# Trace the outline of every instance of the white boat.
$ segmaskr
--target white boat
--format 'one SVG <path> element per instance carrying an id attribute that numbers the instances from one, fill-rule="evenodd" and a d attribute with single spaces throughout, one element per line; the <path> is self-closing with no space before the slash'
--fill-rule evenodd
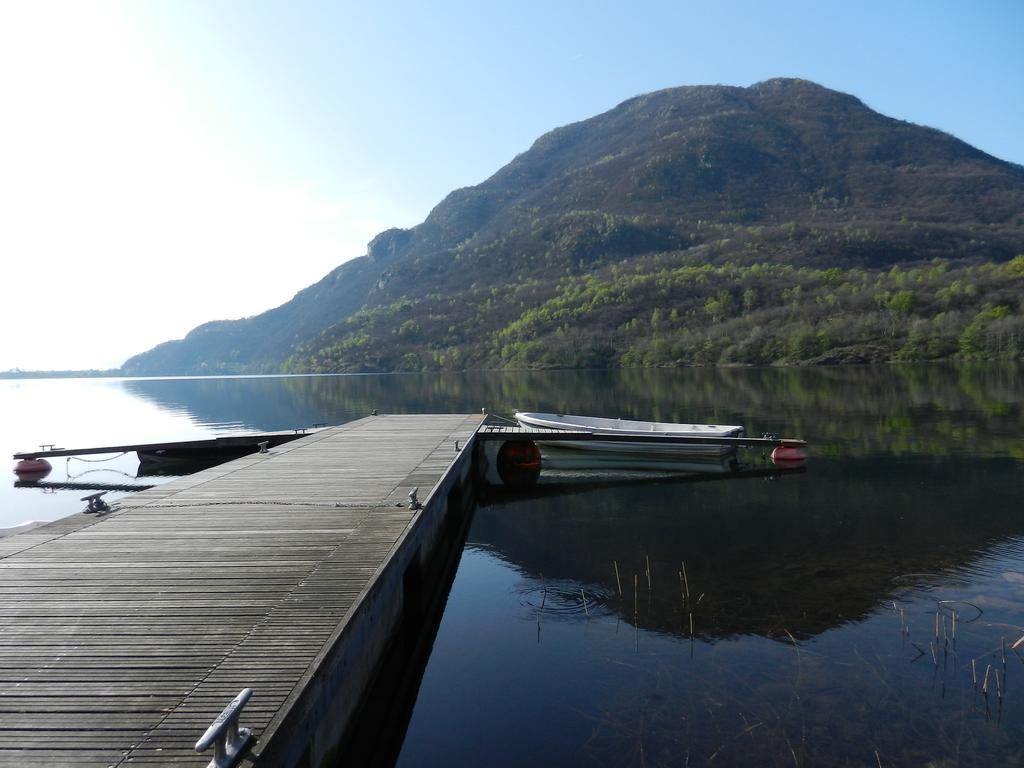
<path id="1" fill-rule="evenodd" d="M 723 438 L 744 437 L 743 426 L 640 421 L 562 414 L 516 412 L 515 419 L 523 429 L 542 432 L 559 431 L 578 431 L 613 437 L 668 438 L 663 442 L 656 440 L 632 441 L 625 439 L 621 442 L 610 440 L 564 440 L 550 441 L 547 445 L 567 450 L 581 450 L 629 455 L 654 459 L 691 458 L 717 458 L 731 454 L 736 448 L 711 442 L 689 443 L 672 441 L 671 438 L 697 437 L 702 438 Z M 540 444 L 544 446 L 546 441 L 540 440 Z"/>

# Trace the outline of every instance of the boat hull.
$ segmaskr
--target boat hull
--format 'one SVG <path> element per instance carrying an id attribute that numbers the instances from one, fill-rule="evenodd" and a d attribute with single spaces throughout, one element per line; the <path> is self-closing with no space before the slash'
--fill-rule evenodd
<path id="1" fill-rule="evenodd" d="M 590 443 L 584 448 L 567 448 L 563 442 L 541 442 L 542 469 L 560 471 L 649 471 L 679 473 L 722 474 L 732 471 L 732 460 L 728 461 L 730 452 L 724 455 L 717 452 L 706 455 L 696 455 L 692 453 L 639 451 L 633 450 L 607 450 L 603 444 L 601 450 L 594 450 L 595 443 Z"/>
<path id="2" fill-rule="evenodd" d="M 717 459 L 735 453 L 735 447 L 710 442 L 692 443 L 672 442 L 670 438 L 686 438 L 743 437 L 743 426 L 724 425 L 686 424 L 664 422 L 647 422 L 558 414 L 518 413 L 514 415 L 521 427 L 528 431 L 546 432 L 557 431 L 589 432 L 606 438 L 619 436 L 625 439 L 621 442 L 610 440 L 581 440 L 537 441 L 545 449 L 555 448 L 570 451 L 583 451 L 610 456 L 628 457 L 633 460 L 666 461 L 685 459 Z M 631 437 L 645 437 L 644 442 L 630 442 Z M 649 438 L 668 438 L 663 444 Z"/>
<path id="3" fill-rule="evenodd" d="M 608 457 L 624 456 L 637 461 L 669 461 L 683 459 L 714 459 L 731 455 L 736 452 L 733 446 L 672 444 L 661 445 L 646 443 L 641 446 L 635 443 L 608 441 L 574 441 L 570 440 L 548 441 L 538 440 L 538 444 L 545 451 L 551 448 L 582 453 L 596 454 Z"/>

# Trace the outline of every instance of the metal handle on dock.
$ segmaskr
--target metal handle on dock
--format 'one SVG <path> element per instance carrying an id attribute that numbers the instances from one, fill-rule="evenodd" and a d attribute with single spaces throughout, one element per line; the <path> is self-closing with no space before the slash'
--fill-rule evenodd
<path id="1" fill-rule="evenodd" d="M 235 764 L 253 736 L 249 728 L 238 728 L 238 719 L 241 711 L 253 693 L 252 688 L 245 688 L 235 697 L 214 721 L 195 745 L 195 751 L 199 753 L 204 752 L 213 744 L 215 750 L 213 759 L 206 768 L 228 768 Z"/>

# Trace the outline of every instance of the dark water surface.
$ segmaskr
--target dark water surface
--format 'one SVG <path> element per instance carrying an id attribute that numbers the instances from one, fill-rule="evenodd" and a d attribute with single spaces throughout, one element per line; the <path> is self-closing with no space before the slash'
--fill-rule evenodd
<path id="1" fill-rule="evenodd" d="M 776 478 L 583 486 L 576 493 L 494 496 L 478 506 L 398 760 L 399 766 L 908 765 L 1019 765 L 1024 758 L 1024 654 L 1024 631 L 1023 382 L 1020 369 L 907 368 L 839 370 L 638 372 L 609 376 L 590 396 L 603 412 L 658 419 L 706 419 L 807 437 L 815 447 L 807 473 Z M 569 410 L 584 381 L 566 375 L 564 396 L 546 395 L 544 406 Z"/>
<path id="2" fill-rule="evenodd" d="M 749 433 L 772 432 L 809 439 L 813 457 L 803 474 L 702 481 L 680 478 L 620 483 L 621 478 L 560 478 L 560 493 L 488 494 L 477 508 L 398 758 L 399 766 L 628 765 L 1024 765 L 1024 641 L 1024 571 L 1024 367 L 907 366 L 797 369 L 715 369 L 198 379 L 0 382 L 0 440 L 9 453 L 54 440 L 65 445 L 155 441 L 347 421 L 370 413 L 548 410 L 659 420 L 746 424 Z M 13 487 L 13 477 L 0 499 L 7 525 L 77 512 L 79 492 Z M 110 465 L 55 465 L 52 480 L 89 474 L 132 482 L 138 463 L 126 456 Z"/>

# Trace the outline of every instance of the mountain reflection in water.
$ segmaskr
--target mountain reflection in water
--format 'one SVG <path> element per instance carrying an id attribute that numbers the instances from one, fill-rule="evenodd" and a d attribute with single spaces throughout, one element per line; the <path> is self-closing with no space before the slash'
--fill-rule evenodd
<path id="1" fill-rule="evenodd" d="M 705 595 L 694 611 L 696 636 L 711 640 L 746 634 L 807 638 L 868 615 L 900 590 L 943 582 L 974 563 L 993 543 L 1024 535 L 1024 520 L 1015 508 L 1014 491 L 1021 469 L 1011 461 L 963 461 L 952 468 L 927 460 L 890 460 L 868 465 L 817 459 L 808 475 L 767 472 L 764 478 L 719 475 L 723 482 L 694 483 L 694 478 L 647 480 L 570 490 L 572 483 L 556 485 L 557 493 L 536 492 L 494 500 L 478 509 L 467 545 L 482 547 L 534 579 L 565 580 L 587 585 L 595 594 L 615 595 L 605 602 L 626 622 L 634 622 L 633 576 L 637 576 L 640 590 L 638 622 L 643 629 L 687 636 L 690 611 L 680 587 L 683 564 L 692 599 Z M 618 598 L 617 564 L 624 593 Z"/>
<path id="2" fill-rule="evenodd" d="M 1024 483 L 1024 387 L 1018 366 L 971 370 L 928 367 L 848 370 L 633 373 L 651 387 L 629 400 L 616 373 L 597 399 L 622 402 L 622 416 L 669 420 L 679 413 L 807 438 L 812 448 L 806 472 L 754 478 L 721 474 L 714 480 L 654 477 L 613 482 L 592 477 L 548 477 L 525 495 L 493 490 L 477 508 L 397 760 L 398 766 L 953 765 L 1019 765 L 1024 757 L 1024 644 L 1012 647 L 1024 634 L 1024 520 L 1018 506 Z"/>

